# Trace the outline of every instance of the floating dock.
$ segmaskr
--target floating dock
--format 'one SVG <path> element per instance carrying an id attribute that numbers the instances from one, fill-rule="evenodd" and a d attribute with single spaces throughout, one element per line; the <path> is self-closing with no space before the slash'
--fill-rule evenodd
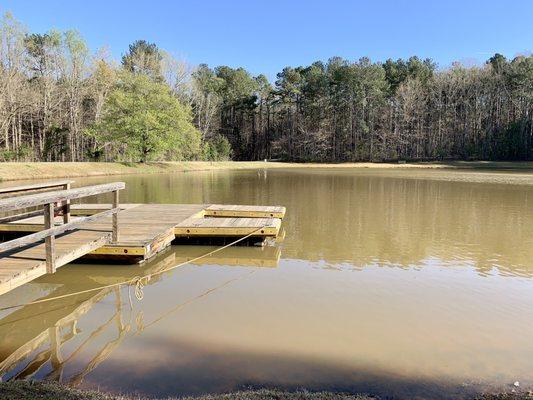
<path id="1" fill-rule="evenodd" d="M 280 206 L 227 205 L 211 204 L 118 204 L 118 190 L 124 189 L 124 183 L 117 183 L 74 189 L 64 189 L 35 194 L 0 199 L 0 213 L 45 205 L 45 211 L 33 210 L 0 218 L 0 234 L 4 241 L 0 246 L 0 295 L 47 273 L 54 273 L 55 269 L 80 258 L 89 258 L 112 262 L 139 263 L 151 258 L 166 248 L 174 241 L 186 242 L 191 239 L 200 242 L 210 239 L 225 241 L 247 236 L 254 243 L 262 243 L 268 238 L 276 238 L 280 235 L 281 221 L 285 214 L 285 208 Z M 70 200 L 110 192 L 114 193 L 114 204 L 71 204 Z M 17 191 L 39 190 L 66 185 L 67 181 L 44 185 L 31 185 L 4 189 L 5 193 L 11 194 Z"/>

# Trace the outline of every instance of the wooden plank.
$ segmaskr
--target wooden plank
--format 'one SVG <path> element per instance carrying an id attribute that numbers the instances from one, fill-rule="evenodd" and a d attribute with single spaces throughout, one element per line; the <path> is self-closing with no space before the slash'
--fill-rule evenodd
<path id="1" fill-rule="evenodd" d="M 10 222 L 3 224 L 0 223 L 0 230 L 11 230 L 15 232 L 19 230 L 22 226 L 34 226 L 36 230 L 40 230 L 44 229 L 43 211 L 40 209 L 40 215 L 28 217 L 23 219 Z M 63 225 L 63 220 L 62 216 L 54 215 L 54 225 Z M 72 219 L 77 220 L 80 218 L 76 216 Z M 105 211 L 106 210 L 101 210 L 97 212 Z M 90 215 L 96 214 L 95 212 Z"/>
<path id="2" fill-rule="evenodd" d="M 38 224 L 30 224 L 24 223 L 20 224 L 18 223 L 10 223 L 8 224 L 1 224 L 0 227 L 0 232 L 36 232 L 41 230 L 44 229 L 44 223 Z"/>
<path id="3" fill-rule="evenodd" d="M 148 258 L 154 256 L 165 248 L 169 246 L 175 238 L 174 229 L 170 227 L 166 232 L 164 232 L 153 240 L 151 242 L 147 247 L 147 252 L 146 257 Z"/>
<path id="4" fill-rule="evenodd" d="M 0 212 L 5 212 L 25 208 L 43 205 L 45 204 L 62 202 L 69 200 L 76 199 L 99 194 L 111 192 L 117 190 L 121 190 L 125 188 L 125 185 L 122 181 L 113 183 L 91 186 L 73 189 L 47 192 L 38 194 L 28 195 L 5 199 L 0 199 Z"/>
<path id="5" fill-rule="evenodd" d="M 63 203 L 62 209 L 63 219 L 63 223 L 66 224 L 70 222 L 70 200 L 65 200 Z M 64 184 L 63 189 L 65 190 L 69 190 L 72 183 L 68 182 Z"/>
<path id="6" fill-rule="evenodd" d="M 281 225 L 281 220 L 276 218 L 191 218 L 177 225 L 174 230 L 175 235 L 179 237 L 208 236 L 244 236 L 253 233 L 253 236 L 263 237 L 272 236 L 277 236 Z"/>
<path id="7" fill-rule="evenodd" d="M 22 238 L 10 241 L 1 245 L 0 246 L 0 251 L 2 251 L 2 246 L 4 246 L 4 250 L 8 250 L 15 247 L 9 247 L 9 245 L 17 247 L 30 243 L 33 243 L 42 238 L 34 237 L 45 232 L 45 245 L 46 267 L 47 273 L 55 273 L 56 269 L 55 248 L 55 235 L 52 228 L 54 217 L 54 208 L 53 204 L 46 204 L 44 207 L 44 223 L 45 231 L 26 236 Z M 29 237 L 31 241 L 27 241 Z"/>
<path id="8" fill-rule="evenodd" d="M 43 210 L 35 210 L 33 211 L 25 212 L 0 218 L 0 224 L 2 224 L 21 220 L 37 216 L 43 214 Z"/>
<path id="9" fill-rule="evenodd" d="M 95 204 L 71 204 L 70 209 L 71 215 L 73 216 L 86 215 L 90 215 L 99 212 L 103 210 L 112 208 L 112 204 L 100 203 Z M 133 204 L 120 204 L 120 210 L 126 210 L 143 205 L 138 203 L 137 204 Z"/>
<path id="10" fill-rule="evenodd" d="M 35 184 L 22 185 L 18 186 L 12 186 L 0 188 L 0 194 L 14 193 L 18 192 L 33 191 L 40 190 L 57 187 L 65 187 L 65 185 L 69 185 L 75 181 L 69 180 L 61 180 L 59 181 L 55 181 L 43 182 Z"/>
<path id="11" fill-rule="evenodd" d="M 244 205 L 227 205 L 213 204 L 205 208 L 205 216 L 218 217 L 234 217 L 257 218 L 266 218 L 270 217 L 283 219 L 286 211 L 285 207 L 279 206 L 266 206 Z"/>
<path id="12" fill-rule="evenodd" d="M 113 243 L 116 243 L 119 239 L 119 235 L 118 228 L 119 230 L 118 221 L 118 217 L 117 213 L 114 213 L 112 217 L 112 239 Z M 116 190 L 113 193 L 113 201 L 112 208 L 114 209 L 118 209 L 119 205 L 119 192 L 120 191 Z"/>
<path id="13" fill-rule="evenodd" d="M 88 254 L 93 255 L 128 256 L 143 256 L 143 258 L 147 255 L 148 251 L 147 246 L 130 246 L 122 244 L 120 245 L 115 245 L 111 244 L 109 245 L 105 245 L 88 253 Z"/>

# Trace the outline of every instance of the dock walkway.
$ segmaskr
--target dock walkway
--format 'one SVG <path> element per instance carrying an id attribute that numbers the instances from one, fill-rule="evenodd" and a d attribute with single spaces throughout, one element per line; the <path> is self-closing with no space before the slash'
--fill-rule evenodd
<path id="1" fill-rule="evenodd" d="M 184 204 L 122 204 L 118 217 L 119 229 L 119 239 L 115 244 L 108 243 L 90 252 L 91 258 L 102 258 L 138 262 L 150 258 L 168 245 L 176 238 L 237 237 L 252 234 L 260 240 L 269 237 L 278 237 L 282 219 L 286 213 L 284 207 L 269 207 L 258 206 L 214 205 Z M 0 232 L 37 232 L 43 228 L 44 221 L 42 215 L 0 224 Z M 90 215 L 111 209 L 111 204 L 72 204 L 70 210 L 73 221 L 77 217 Z M 102 230 L 109 230 L 111 218 L 103 218 L 91 224 L 91 229 Z M 58 215 L 55 222 L 59 224 L 63 220 Z M 275 217 L 263 217 L 274 213 Z M 244 218 L 237 215 L 250 215 Z M 216 210 L 215 216 L 211 210 Z"/>

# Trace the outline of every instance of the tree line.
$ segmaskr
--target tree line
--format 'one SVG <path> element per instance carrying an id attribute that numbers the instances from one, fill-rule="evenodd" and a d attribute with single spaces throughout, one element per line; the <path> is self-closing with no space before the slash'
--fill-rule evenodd
<path id="1" fill-rule="evenodd" d="M 156 44 L 140 40 L 132 43 L 119 62 L 114 61 L 103 50 L 91 55 L 84 41 L 76 31 L 59 32 L 53 30 L 43 34 L 31 33 L 7 13 L 0 23 L 0 160 L 38 161 L 78 161 L 219 160 L 223 159 L 250 160 L 272 159 L 320 162 L 468 159 L 497 160 L 529 160 L 533 153 L 533 55 L 522 55 L 510 60 L 497 53 L 483 65 L 467 67 L 458 63 L 447 69 L 438 69 L 433 60 L 414 58 L 375 62 L 363 57 L 356 62 L 337 57 L 304 66 L 284 68 L 272 84 L 264 75 L 254 76 L 243 68 L 198 66 L 194 68 L 158 48 Z"/>

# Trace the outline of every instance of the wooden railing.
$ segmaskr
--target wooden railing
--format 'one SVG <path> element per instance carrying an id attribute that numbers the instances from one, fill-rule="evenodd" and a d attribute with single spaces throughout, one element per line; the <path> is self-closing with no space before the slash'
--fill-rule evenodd
<path id="1" fill-rule="evenodd" d="M 67 190 L 71 188 L 71 184 L 75 181 L 69 180 L 61 180 L 59 181 L 51 181 L 25 185 L 5 187 L 6 188 L 0 188 L 0 196 L 9 195 L 15 195 L 26 194 L 29 192 L 39 192 L 48 191 L 55 188 Z M 36 210 L 0 218 L 0 223 L 5 223 L 14 221 L 25 218 L 29 218 L 41 214 L 42 210 Z M 61 207 L 56 208 L 56 212 L 61 212 L 63 216 L 63 222 L 68 223 L 70 219 L 69 200 L 68 200 L 63 203 Z"/>
<path id="2" fill-rule="evenodd" d="M 122 181 L 113 183 L 63 190 L 21 196 L 4 199 L 0 199 L 0 212 L 8 212 L 32 207 L 43 206 L 44 216 L 44 230 L 16 239 L 5 242 L 0 244 L 0 252 L 11 250 L 37 242 L 40 240 L 45 239 L 47 273 L 54 273 L 56 269 L 55 262 L 55 236 L 78 227 L 82 224 L 107 216 L 112 215 L 112 242 L 118 241 L 119 235 L 118 227 L 119 197 L 119 191 L 125 188 L 125 184 Z M 60 203 L 68 210 L 70 200 L 106 193 L 113 192 L 113 205 L 111 209 L 90 216 L 77 218 L 77 220 L 64 222 L 62 225 L 54 226 L 54 220 L 55 204 Z"/>
<path id="3" fill-rule="evenodd" d="M 5 187 L 0 189 L 0 194 L 10 194 L 19 192 L 38 191 L 54 188 L 70 189 L 70 185 L 75 181 L 69 180 L 63 180 L 59 181 L 51 181 L 25 185 Z"/>

